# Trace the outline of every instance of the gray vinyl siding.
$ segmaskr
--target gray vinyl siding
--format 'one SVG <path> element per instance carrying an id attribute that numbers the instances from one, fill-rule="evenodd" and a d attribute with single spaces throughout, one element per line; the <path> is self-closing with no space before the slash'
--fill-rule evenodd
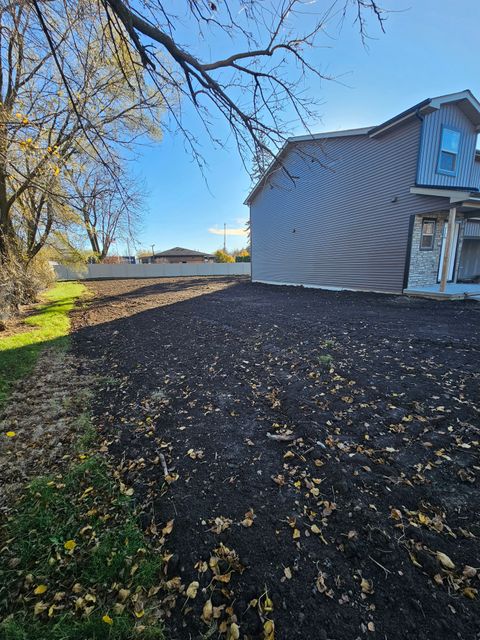
<path id="1" fill-rule="evenodd" d="M 417 184 L 448 187 L 479 187 L 479 176 L 474 167 L 474 158 L 477 136 L 474 125 L 456 104 L 446 104 L 439 109 L 425 116 L 423 126 L 421 148 L 419 156 L 417 180 Z M 442 126 L 449 127 L 461 133 L 459 154 L 457 160 L 457 174 L 453 176 L 442 174 L 437 171 L 441 139 Z"/>
<path id="2" fill-rule="evenodd" d="M 445 210 L 444 199 L 409 194 L 415 181 L 421 121 L 415 120 L 380 138 L 370 138 L 366 135 L 332 138 L 311 142 L 298 143 L 285 152 L 284 164 L 294 181 L 282 171 L 275 171 L 251 202 L 252 262 L 252 280 L 258 281 L 392 292 L 402 292 L 411 215 Z"/>
<path id="3" fill-rule="evenodd" d="M 473 165 L 472 172 L 471 186 L 480 189 L 480 160 L 476 160 Z"/>

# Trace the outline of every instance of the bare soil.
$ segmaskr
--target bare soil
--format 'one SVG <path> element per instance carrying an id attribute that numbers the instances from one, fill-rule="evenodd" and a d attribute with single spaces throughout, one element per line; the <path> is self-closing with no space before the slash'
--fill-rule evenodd
<path id="1" fill-rule="evenodd" d="M 97 389 L 93 417 L 113 456 L 126 471 L 124 481 L 133 488 L 147 534 L 164 537 L 171 555 L 166 566 L 167 579 L 179 577 L 183 586 L 199 581 L 197 596 L 188 599 L 172 581 L 171 614 L 166 623 L 170 639 L 211 637 L 216 624 L 222 631 L 236 618 L 242 638 L 263 638 L 266 619 L 274 621 L 276 640 L 381 638 L 387 640 L 480 639 L 480 530 L 479 461 L 480 305 L 476 302 L 442 302 L 374 294 L 329 292 L 253 284 L 240 278 L 91 281 L 94 300 L 74 315 L 74 350 L 81 358 L 83 374 L 101 374 L 108 382 Z M 216 566 L 201 564 L 221 554 L 220 542 L 237 554 Z M 202 621 L 202 609 L 211 598 L 216 623 Z M 170 473 L 166 483 L 160 454 L 164 455 Z M 161 530 L 173 519 L 172 533 Z"/>

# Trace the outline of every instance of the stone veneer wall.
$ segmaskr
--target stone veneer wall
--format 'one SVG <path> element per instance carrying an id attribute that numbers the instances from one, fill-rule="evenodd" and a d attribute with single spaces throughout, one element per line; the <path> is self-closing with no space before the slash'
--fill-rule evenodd
<path id="1" fill-rule="evenodd" d="M 443 231 L 446 219 L 446 217 L 433 216 L 416 216 L 412 233 L 412 239 L 408 287 L 416 287 L 426 285 L 434 285 L 437 281 L 438 269 Z M 436 226 L 433 251 L 424 251 L 420 250 L 420 242 L 423 217 L 436 219 L 437 223 Z"/>
<path id="2" fill-rule="evenodd" d="M 443 231 L 448 218 L 447 214 L 443 215 L 434 215 L 416 216 L 413 229 L 408 286 L 413 287 L 433 285 L 437 283 Z M 433 219 L 437 220 L 434 243 L 434 248 L 430 251 L 420 250 L 420 241 L 423 218 Z M 458 269 L 458 257 L 460 254 L 463 237 L 463 222 L 460 223 L 457 257 L 454 274 L 455 281 Z M 462 216 L 457 213 L 457 220 L 461 220 Z"/>

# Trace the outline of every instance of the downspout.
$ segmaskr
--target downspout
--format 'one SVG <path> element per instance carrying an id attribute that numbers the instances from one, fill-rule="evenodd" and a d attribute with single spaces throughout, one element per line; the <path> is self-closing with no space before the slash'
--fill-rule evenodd
<path id="1" fill-rule="evenodd" d="M 415 186 L 419 186 L 419 179 L 418 181 L 419 176 L 420 160 L 423 149 L 424 127 L 424 122 L 425 118 L 421 115 L 419 107 L 415 112 L 415 115 L 421 123 L 420 128 L 419 143 L 418 148 L 417 161 L 415 181 Z"/>

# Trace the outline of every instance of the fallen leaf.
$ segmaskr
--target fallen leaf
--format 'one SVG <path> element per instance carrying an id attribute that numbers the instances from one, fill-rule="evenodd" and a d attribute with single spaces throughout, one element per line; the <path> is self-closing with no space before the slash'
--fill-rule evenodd
<path id="1" fill-rule="evenodd" d="M 470 587 L 465 587 L 463 590 L 463 595 L 469 598 L 470 599 L 474 599 L 477 597 L 478 591 L 477 589 Z"/>
<path id="2" fill-rule="evenodd" d="M 444 568 L 449 569 L 453 569 L 456 567 L 455 566 L 451 559 L 445 554 L 442 552 L 438 551 L 437 550 L 436 555 L 437 558 Z"/>
<path id="3" fill-rule="evenodd" d="M 230 626 L 229 629 L 228 633 L 227 640 L 239 640 L 240 636 L 240 630 L 239 625 L 233 622 Z"/>
<path id="4" fill-rule="evenodd" d="M 284 574 L 286 578 L 290 580 L 292 577 L 292 572 L 290 568 L 291 567 L 287 567 L 285 568 L 284 569 Z"/>
<path id="5" fill-rule="evenodd" d="M 40 584 L 35 588 L 34 593 L 36 595 L 40 595 L 46 592 L 48 588 L 47 585 L 43 584 Z"/>
<path id="6" fill-rule="evenodd" d="M 207 623 L 212 619 L 213 613 L 213 607 L 212 602 L 209 598 L 205 603 L 203 607 L 202 617 L 205 622 Z"/>
<path id="7" fill-rule="evenodd" d="M 255 515 L 253 509 L 248 510 L 245 514 L 244 520 L 241 521 L 242 526 L 247 527 L 251 527 L 256 516 Z"/>
<path id="8" fill-rule="evenodd" d="M 194 581 L 190 583 L 190 584 L 187 588 L 186 592 L 187 598 L 189 598 L 193 599 L 196 597 L 199 586 L 199 582 L 198 581 Z"/>
<path id="9" fill-rule="evenodd" d="M 107 614 L 103 616 L 102 619 L 103 622 L 109 625 L 112 625 L 113 623 L 113 619 Z"/>
<path id="10" fill-rule="evenodd" d="M 34 607 L 34 615 L 39 615 L 48 609 L 48 605 L 41 601 L 39 602 L 37 602 Z"/>
<path id="11" fill-rule="evenodd" d="M 12 438 L 16 436 L 16 432 L 14 431 L 8 431 L 7 433 L 6 431 L 6 436 L 10 438 Z"/>
<path id="12" fill-rule="evenodd" d="M 472 578 L 476 576 L 477 574 L 477 569 L 466 564 L 463 570 L 463 574 L 465 577 Z"/>
<path id="13" fill-rule="evenodd" d="M 71 540 L 67 540 L 64 544 L 64 547 L 65 549 L 70 551 L 74 550 L 77 545 L 77 544 L 73 539 L 69 539 Z"/>
<path id="14" fill-rule="evenodd" d="M 264 633 L 264 640 L 274 640 L 274 632 L 275 628 L 274 626 L 274 622 L 270 620 L 266 620 L 263 627 Z"/>
<path id="15" fill-rule="evenodd" d="M 361 589 L 363 593 L 368 594 L 372 594 L 374 590 L 373 587 L 373 582 L 362 577 L 361 582 Z"/>
<path id="16" fill-rule="evenodd" d="M 128 589 L 120 589 L 118 592 L 118 597 L 120 601 L 121 602 L 125 602 L 128 597 L 130 594 L 130 590 Z"/>
<path id="17" fill-rule="evenodd" d="M 167 535 L 171 533 L 173 529 L 174 522 L 173 518 L 172 520 L 169 520 L 165 526 L 164 528 L 163 526 L 162 533 L 163 535 Z"/>

